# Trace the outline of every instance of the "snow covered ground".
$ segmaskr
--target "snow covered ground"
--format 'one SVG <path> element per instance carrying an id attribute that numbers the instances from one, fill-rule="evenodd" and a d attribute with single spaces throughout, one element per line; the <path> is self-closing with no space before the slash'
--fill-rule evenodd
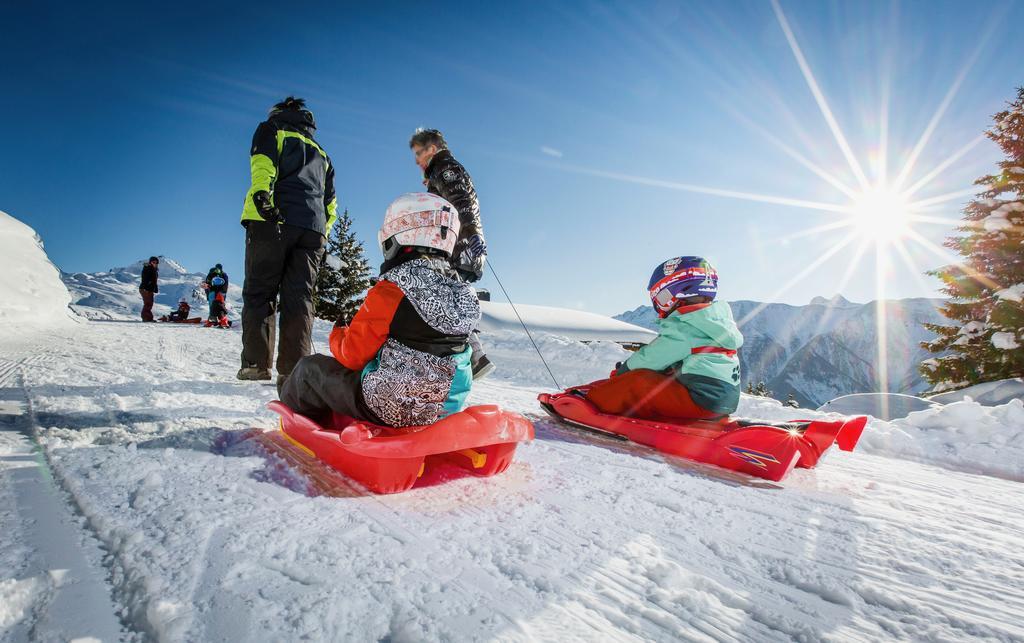
<path id="1" fill-rule="evenodd" d="M 273 397 L 273 387 L 233 381 L 240 334 L 191 327 L 96 321 L 0 340 L 0 387 L 11 401 L 21 396 L 22 421 L 42 449 L 42 462 L 51 472 L 88 560 L 110 589 L 108 599 L 129 638 L 165 640 L 679 640 L 1024 639 L 1023 489 L 1019 482 L 963 472 L 959 462 L 944 467 L 880 455 L 893 444 L 872 434 L 907 430 L 909 424 L 873 422 L 860 452 L 832 452 L 816 471 L 797 470 L 783 485 L 753 484 L 664 458 L 628 444 L 580 436 L 541 417 L 533 399 L 548 376 L 522 336 L 488 335 L 489 352 L 503 370 L 473 390 L 474 402 L 498 402 L 536 418 L 537 440 L 520 448 L 517 461 L 507 473 L 487 480 L 464 478 L 394 496 L 308 497 L 301 481 L 242 437 L 249 428 L 275 426 L 263 405 Z M 0 583 L 0 629 L 16 641 L 20 632 L 51 633 L 50 574 L 38 566 L 5 567 Z M 0 561 L 45 557 L 46 543 L 29 536 L 33 507 L 17 501 L 9 459 L 4 459 L 0 497 L 5 527 L 0 533 Z M 539 343 L 558 364 L 556 375 L 563 384 L 602 376 L 623 350 L 613 343 L 581 344 L 544 336 Z M 967 412 L 926 417 L 960 428 L 942 431 L 953 450 L 975 441 L 969 425 L 981 416 Z M 787 409 L 768 399 L 744 398 L 743 415 L 777 417 L 818 414 Z M 1012 423 L 1024 414 L 1019 402 L 986 410 Z M 326 327 L 318 326 L 317 347 L 324 348 Z"/>
<path id="2" fill-rule="evenodd" d="M 491 329 L 483 339 L 500 371 L 474 388 L 471 402 L 500 404 L 534 418 L 538 439 L 520 447 L 513 467 L 492 479 L 458 477 L 396 496 L 371 496 L 354 487 L 339 488 L 340 497 L 312 496 L 305 481 L 249 439 L 254 427 L 272 428 L 276 421 L 264 407 L 274 387 L 233 380 L 240 347 L 239 332 L 116 320 L 47 324 L 18 322 L 9 314 L 0 344 L 0 640 L 318 641 L 523 640 L 1024 640 L 1024 511 L 1024 403 L 1019 399 L 988 408 L 969 400 L 911 414 L 901 421 L 872 421 L 856 453 L 831 452 L 815 471 L 797 470 L 782 485 L 756 481 L 657 455 L 642 447 L 579 434 L 542 417 L 534 399 L 539 391 L 601 377 L 628 353 L 613 341 L 579 342 L 541 332 L 535 337 L 552 370 L 550 375 L 523 334 L 510 329 Z M 20 281 L 0 281 L 4 302 L 65 316 L 67 293 L 55 277 L 26 289 Z M 772 419 L 822 416 L 763 398 L 744 397 L 739 415 Z M 316 324 L 315 346 L 324 351 L 329 324 Z M 46 259 L 38 245 L 20 243 L 33 261 Z"/>

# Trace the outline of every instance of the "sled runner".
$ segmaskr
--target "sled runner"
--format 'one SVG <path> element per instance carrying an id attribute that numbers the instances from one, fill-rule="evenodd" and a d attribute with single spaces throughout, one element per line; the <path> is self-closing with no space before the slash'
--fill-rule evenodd
<path id="1" fill-rule="evenodd" d="M 490 476 L 503 472 L 512 462 L 517 443 L 534 438 L 533 424 L 525 418 L 492 405 L 474 406 L 446 417 L 431 425 L 396 429 L 354 420 L 344 416 L 334 415 L 330 426 L 321 426 L 309 418 L 294 412 L 280 401 L 273 401 L 267 406 L 280 416 L 281 432 L 295 447 L 355 480 L 375 493 L 385 494 L 406 491 L 433 465 L 440 462 L 455 464 L 478 476 Z"/>
<path id="2" fill-rule="evenodd" d="M 745 419 L 701 420 L 672 423 L 615 416 L 599 412 L 592 403 L 574 391 L 585 391 L 578 388 L 555 394 L 540 394 L 538 399 L 542 407 L 556 419 L 580 428 L 621 437 L 664 453 L 779 482 L 795 467 L 813 468 L 825 452 L 835 443 L 843 451 L 853 451 L 866 425 L 867 417 L 862 416 L 839 421 L 798 420 L 782 423 L 775 423 Z"/>

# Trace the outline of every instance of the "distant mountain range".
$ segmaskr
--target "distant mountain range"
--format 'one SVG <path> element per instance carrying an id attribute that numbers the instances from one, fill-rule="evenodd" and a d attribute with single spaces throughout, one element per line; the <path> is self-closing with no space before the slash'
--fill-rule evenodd
<path id="1" fill-rule="evenodd" d="M 61 273 L 61 278 L 72 297 L 71 307 L 79 314 L 91 319 L 139 319 L 142 304 L 139 289 L 143 260 L 130 265 L 102 272 L 84 273 Z M 190 272 L 173 259 L 160 256 L 159 277 L 159 292 L 155 298 L 154 312 L 159 316 L 176 308 L 180 299 L 184 297 L 192 307 L 192 315 L 204 317 L 208 314 L 208 307 L 200 286 L 207 274 L 208 268 L 200 272 Z M 237 319 L 241 309 L 241 283 L 229 282 L 228 302 L 230 318 Z"/>
<path id="2" fill-rule="evenodd" d="M 923 323 L 947 323 L 937 308 L 944 302 L 940 299 L 915 298 L 883 301 L 880 325 L 877 303 L 857 304 L 838 296 L 831 299 L 816 297 L 807 305 L 767 304 L 751 301 L 730 302 L 734 316 L 740 325 L 746 342 L 740 352 L 742 384 L 765 382 L 773 397 L 784 401 L 791 393 L 802 406 L 815 407 L 842 394 L 885 391 L 897 393 L 918 394 L 930 388 L 917 370 L 918 364 L 932 355 L 920 347 L 919 342 L 934 338 Z M 620 320 L 651 329 L 657 329 L 657 317 L 649 305 L 615 316 Z M 879 358 L 879 335 L 884 335 L 884 362 Z M 879 363 L 886 365 L 887 385 L 882 385 Z"/>

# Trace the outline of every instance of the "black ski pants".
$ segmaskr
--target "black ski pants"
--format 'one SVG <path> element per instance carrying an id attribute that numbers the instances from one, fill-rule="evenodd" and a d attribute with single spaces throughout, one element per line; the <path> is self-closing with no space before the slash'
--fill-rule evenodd
<path id="1" fill-rule="evenodd" d="M 361 373 L 347 368 L 332 356 L 315 353 L 300 360 L 285 382 L 281 390 L 280 398 L 289 408 L 318 422 L 323 423 L 330 419 L 330 411 L 357 419 L 379 424 L 383 423 L 364 402 L 361 386 Z"/>
<path id="2" fill-rule="evenodd" d="M 275 340 L 277 315 L 280 311 L 280 339 L 278 347 L 277 374 L 287 376 L 301 358 L 312 353 L 313 295 L 316 276 L 321 264 L 326 239 L 318 232 L 294 226 L 252 221 L 246 227 L 245 277 L 243 291 L 241 366 L 271 369 Z"/>

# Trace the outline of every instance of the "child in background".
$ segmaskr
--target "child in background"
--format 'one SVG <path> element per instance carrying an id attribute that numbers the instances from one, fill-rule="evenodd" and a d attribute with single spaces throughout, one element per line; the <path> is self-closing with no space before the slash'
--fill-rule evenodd
<path id="1" fill-rule="evenodd" d="M 166 322 L 177 322 L 179 323 L 189 321 L 190 306 L 185 298 L 181 298 L 178 303 L 179 305 L 177 309 L 166 316 L 161 316 L 161 321 Z"/>
<path id="2" fill-rule="evenodd" d="M 701 257 L 685 256 L 671 259 L 658 266 L 649 280 L 648 291 L 659 320 L 659 336 L 616 367 L 610 379 L 598 381 L 581 391 L 603 413 L 654 420 L 713 419 L 724 417 L 736 410 L 740 394 L 740 371 L 737 351 L 744 342 L 727 303 L 714 300 L 717 294 L 718 276 L 713 267 Z"/>
<path id="3" fill-rule="evenodd" d="M 231 326 L 231 322 L 228 318 L 227 314 L 228 310 L 224 294 L 217 292 L 210 304 L 209 316 L 205 324 L 208 328 L 215 326 L 223 328 L 227 328 Z"/>

